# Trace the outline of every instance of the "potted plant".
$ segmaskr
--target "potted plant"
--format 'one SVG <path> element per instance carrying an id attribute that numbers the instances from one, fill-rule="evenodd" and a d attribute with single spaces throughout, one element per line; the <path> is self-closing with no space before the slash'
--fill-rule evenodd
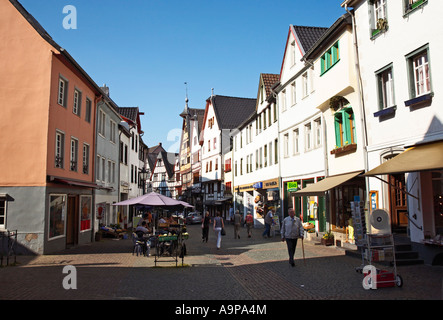
<path id="1" fill-rule="evenodd" d="M 334 236 L 332 232 L 331 231 L 327 231 L 323 236 L 321 240 L 322 245 L 329 246 L 333 245 L 334 243 Z"/>

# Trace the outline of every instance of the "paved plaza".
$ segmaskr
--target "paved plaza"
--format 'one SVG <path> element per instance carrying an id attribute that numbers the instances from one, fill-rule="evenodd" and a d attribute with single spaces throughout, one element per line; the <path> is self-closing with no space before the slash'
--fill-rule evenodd
<path id="1" fill-rule="evenodd" d="M 295 268 L 289 265 L 285 242 L 281 242 L 278 235 L 267 240 L 261 236 L 263 229 L 254 229 L 252 238 L 247 238 L 245 229 L 241 229 L 241 239 L 234 239 L 233 226 L 227 225 L 227 235 L 223 237 L 221 250 L 215 248 L 215 236 L 211 229 L 208 243 L 202 243 L 200 225 L 188 226 L 187 254 L 184 258 L 184 266 L 179 259 L 179 267 L 168 257 L 163 257 L 155 268 L 154 257 L 137 256 L 132 254 L 132 241 L 106 238 L 91 244 L 65 250 L 57 254 L 38 256 L 17 256 L 17 266 L 0 267 L 0 300 L 7 300 L 136 300 L 140 299 L 192 301 L 201 300 L 233 300 L 237 301 L 258 300 L 403 300 L 407 299 L 442 300 L 443 267 L 422 265 L 401 266 L 397 268 L 404 281 L 403 287 L 380 288 L 376 290 L 365 290 L 362 285 L 363 276 L 354 270 L 361 265 L 361 259 L 346 255 L 344 249 L 322 246 L 310 241 L 304 241 L 305 257 L 303 261 L 301 241 L 297 246 Z M 64 289 L 63 283 L 72 273 L 64 272 L 64 266 L 75 266 L 77 280 L 75 289 Z"/>

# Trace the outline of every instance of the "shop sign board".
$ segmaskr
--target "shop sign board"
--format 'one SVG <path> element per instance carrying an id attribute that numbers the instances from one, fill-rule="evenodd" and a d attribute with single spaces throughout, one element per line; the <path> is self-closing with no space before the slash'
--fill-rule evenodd
<path id="1" fill-rule="evenodd" d="M 293 181 L 291 182 L 287 182 L 287 191 L 289 192 L 293 192 L 298 191 L 298 183 L 297 181 Z"/>

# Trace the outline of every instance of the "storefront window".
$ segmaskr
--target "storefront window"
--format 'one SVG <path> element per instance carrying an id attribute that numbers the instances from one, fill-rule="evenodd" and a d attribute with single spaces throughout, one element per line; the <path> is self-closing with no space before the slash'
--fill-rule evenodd
<path id="1" fill-rule="evenodd" d="M 434 203 L 434 209 L 435 231 L 436 235 L 443 235 L 443 171 L 437 171 L 432 173 L 433 195 Z"/>
<path id="2" fill-rule="evenodd" d="M 333 189 L 333 198 L 334 207 L 332 211 L 332 223 L 335 229 L 344 230 L 349 224 L 349 220 L 352 216 L 351 207 L 351 202 L 355 201 L 357 196 L 363 203 L 365 200 L 365 193 L 364 181 L 357 180 L 348 184 L 339 186 Z"/>
<path id="3" fill-rule="evenodd" d="M 91 217 L 92 201 L 92 197 L 90 196 L 81 196 L 80 199 L 80 206 L 81 220 L 80 231 L 89 230 L 91 229 Z"/>
<path id="4" fill-rule="evenodd" d="M 49 238 L 54 238 L 59 236 L 63 236 L 65 233 L 66 206 L 66 195 L 50 195 L 49 204 Z"/>

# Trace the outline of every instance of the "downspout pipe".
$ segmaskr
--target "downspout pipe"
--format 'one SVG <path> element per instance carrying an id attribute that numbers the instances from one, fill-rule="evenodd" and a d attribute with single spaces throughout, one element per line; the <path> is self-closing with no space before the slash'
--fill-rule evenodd
<path id="1" fill-rule="evenodd" d="M 357 77 L 357 81 L 358 85 L 357 92 L 358 97 L 361 116 L 360 118 L 362 127 L 364 146 L 363 144 L 364 162 L 364 168 L 366 173 L 368 170 L 368 150 L 367 152 L 368 142 L 366 119 L 365 106 L 363 96 L 363 91 L 361 75 L 359 56 L 358 47 L 355 18 L 354 11 L 349 11 L 347 3 L 344 3 L 344 7 L 346 11 L 351 17 L 352 23 L 353 43 L 354 47 L 355 69 Z M 369 177 L 365 177 L 366 198 L 365 207 L 365 215 L 369 213 L 370 204 L 369 193 L 370 188 L 369 181 Z M 366 223 L 368 230 L 370 233 L 370 225 Z M 365 217 L 368 219 L 368 216 Z"/>

